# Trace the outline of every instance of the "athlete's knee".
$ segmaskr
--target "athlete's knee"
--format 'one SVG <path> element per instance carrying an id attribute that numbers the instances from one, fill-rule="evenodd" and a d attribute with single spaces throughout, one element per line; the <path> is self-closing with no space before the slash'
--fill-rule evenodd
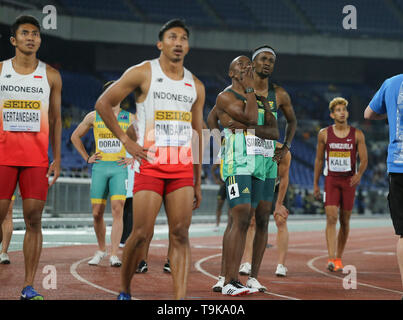
<path id="1" fill-rule="evenodd" d="M 348 211 L 347 213 L 341 214 L 340 217 L 339 221 L 340 223 L 340 228 L 347 229 L 349 228 L 350 220 L 350 214 Z"/>
<path id="2" fill-rule="evenodd" d="M 170 239 L 174 242 L 172 243 L 177 243 L 183 245 L 183 244 L 187 244 L 189 239 L 188 226 L 184 224 L 178 224 L 174 226 L 171 226 L 169 231 L 170 237 Z"/>
<path id="3" fill-rule="evenodd" d="M 337 214 L 327 214 L 326 218 L 327 224 L 332 225 L 336 225 L 338 220 L 338 218 Z"/>
<path id="4" fill-rule="evenodd" d="M 146 231 L 142 229 L 137 229 L 139 230 L 133 230 L 132 233 L 132 242 L 135 248 L 139 248 L 142 247 L 147 244 L 151 241 L 150 235 Z"/>
<path id="5" fill-rule="evenodd" d="M 38 210 L 31 210 L 29 211 L 24 213 L 24 218 L 26 226 L 26 229 L 32 231 L 39 231 L 41 228 L 42 211 Z"/>
<path id="6" fill-rule="evenodd" d="M 99 221 L 103 219 L 104 212 L 105 211 L 100 208 L 94 208 L 92 213 L 93 215 L 93 219 L 97 221 Z"/>

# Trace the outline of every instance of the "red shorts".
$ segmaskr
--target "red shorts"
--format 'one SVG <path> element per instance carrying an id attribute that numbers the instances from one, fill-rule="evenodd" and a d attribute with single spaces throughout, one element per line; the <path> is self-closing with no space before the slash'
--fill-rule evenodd
<path id="1" fill-rule="evenodd" d="M 350 187 L 351 176 L 345 177 L 325 176 L 325 187 L 324 200 L 325 206 L 336 206 L 341 208 L 346 211 L 350 211 L 353 209 L 354 205 L 355 194 L 356 186 Z"/>
<path id="2" fill-rule="evenodd" d="M 46 175 L 49 169 L 45 167 L 31 167 L 9 166 L 0 165 L 0 199 L 11 199 L 15 190 L 18 181 L 22 199 L 34 199 L 46 201 L 49 183 Z"/>
<path id="3" fill-rule="evenodd" d="M 193 178 L 159 178 L 147 175 L 145 175 L 136 172 L 135 175 L 133 191 L 133 195 L 139 191 L 148 190 L 153 191 L 163 196 L 180 188 L 188 186 L 194 187 Z"/>

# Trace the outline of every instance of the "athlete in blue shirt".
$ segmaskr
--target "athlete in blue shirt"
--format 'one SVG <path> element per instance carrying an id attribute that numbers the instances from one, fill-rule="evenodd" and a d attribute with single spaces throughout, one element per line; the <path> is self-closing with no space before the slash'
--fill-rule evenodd
<path id="1" fill-rule="evenodd" d="M 376 93 L 366 109 L 364 113 L 364 118 L 370 120 L 377 120 L 388 119 L 389 125 L 389 141 L 387 163 L 387 167 L 389 175 L 389 191 L 388 200 L 391 216 L 396 234 L 400 236 L 397 245 L 397 256 L 403 285 L 403 207 L 400 203 L 403 195 L 403 73 L 385 80 L 381 87 Z"/>

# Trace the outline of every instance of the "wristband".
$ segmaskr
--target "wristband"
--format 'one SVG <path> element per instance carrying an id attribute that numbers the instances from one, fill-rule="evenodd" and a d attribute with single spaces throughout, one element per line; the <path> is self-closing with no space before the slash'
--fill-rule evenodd
<path id="1" fill-rule="evenodd" d="M 291 148 L 291 144 L 290 144 L 286 142 L 285 141 L 283 145 L 287 147 L 289 151 Z"/>
<path id="2" fill-rule="evenodd" d="M 255 92 L 254 88 L 250 87 L 249 87 L 245 89 L 245 93 L 254 93 Z"/>

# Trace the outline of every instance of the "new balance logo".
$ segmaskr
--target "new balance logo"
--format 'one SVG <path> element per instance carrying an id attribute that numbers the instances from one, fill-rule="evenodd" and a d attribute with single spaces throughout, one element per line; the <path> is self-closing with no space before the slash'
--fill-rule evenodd
<path id="1" fill-rule="evenodd" d="M 5 74 L 5 78 L 11 78 L 11 74 L 7 74 L 6 76 Z"/>
<path id="2" fill-rule="evenodd" d="M 249 189 L 248 188 L 247 186 L 242 192 L 243 193 L 250 193 Z"/>
<path id="3" fill-rule="evenodd" d="M 163 82 L 163 78 L 157 78 L 156 81 L 159 82 Z"/>

